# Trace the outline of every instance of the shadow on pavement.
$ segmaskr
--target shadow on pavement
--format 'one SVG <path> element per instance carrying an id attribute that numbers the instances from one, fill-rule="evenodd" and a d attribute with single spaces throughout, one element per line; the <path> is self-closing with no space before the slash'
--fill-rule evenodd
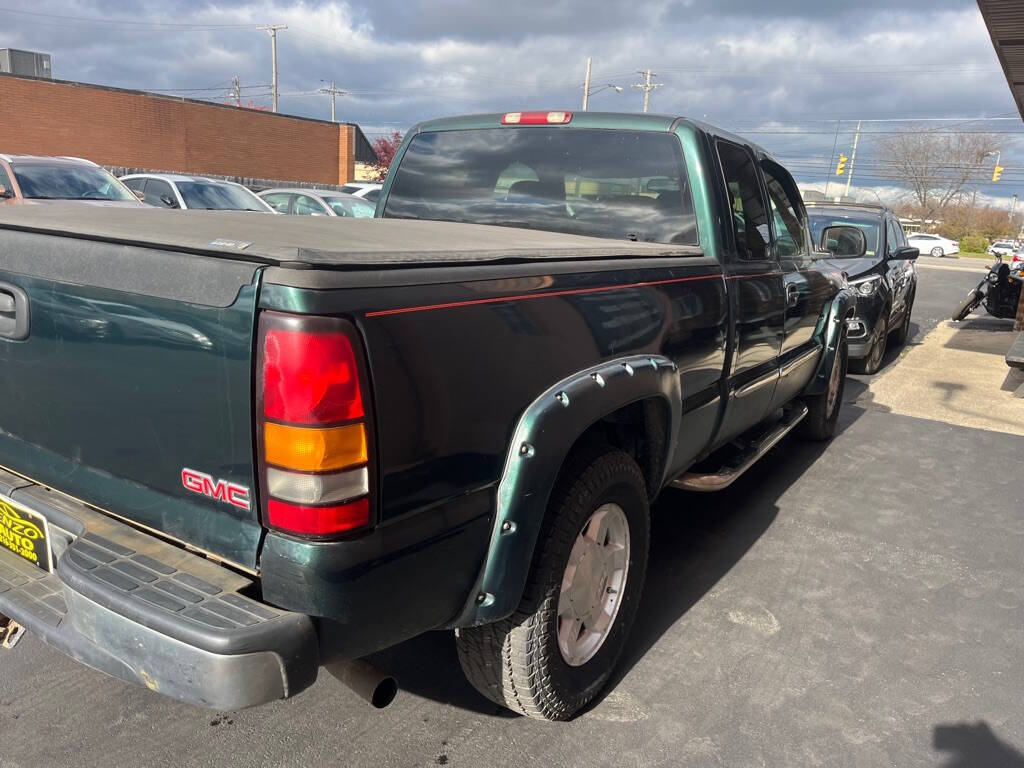
<path id="1" fill-rule="evenodd" d="M 743 556 L 769 527 L 778 514 L 777 500 L 817 459 L 830 443 L 809 442 L 790 435 L 728 489 L 715 494 L 703 494 L 667 489 L 653 505 L 650 560 L 641 604 L 627 646 L 609 684 L 591 706 L 596 706 L 649 650 L 703 595 L 711 589 Z M 451 631 L 430 632 L 373 655 L 371 661 L 397 678 L 401 689 L 415 695 L 479 713 L 507 717 L 515 716 L 479 695 L 462 676 Z M 837 431 L 837 437 L 864 413 L 863 409 L 849 404 L 859 384 L 848 381 Z"/>
<path id="2" fill-rule="evenodd" d="M 982 721 L 973 724 L 963 723 L 935 726 L 933 733 L 933 747 L 937 752 L 950 753 L 942 768 L 1024 768 L 1024 753 L 999 740 L 987 723 Z"/>

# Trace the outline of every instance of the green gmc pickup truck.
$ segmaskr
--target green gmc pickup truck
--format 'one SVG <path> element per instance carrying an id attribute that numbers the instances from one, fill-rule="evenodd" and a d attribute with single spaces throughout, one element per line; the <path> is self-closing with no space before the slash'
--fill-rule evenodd
<path id="1" fill-rule="evenodd" d="M 0 638 L 11 647 L 25 629 L 90 667 L 187 702 L 228 711 L 297 695 L 326 668 L 381 705 L 390 697 L 381 675 L 358 659 L 428 630 L 453 629 L 463 670 L 483 695 L 524 715 L 566 720 L 595 697 L 611 675 L 637 611 L 648 554 L 650 501 L 668 486 L 708 492 L 727 486 L 792 429 L 825 440 L 835 429 L 846 368 L 845 321 L 855 306 L 844 277 L 813 251 L 803 205 L 791 176 L 757 146 L 698 122 L 661 116 L 549 112 L 478 116 L 425 123 L 409 133 L 383 192 L 376 219 L 344 221 L 217 212 L 48 207 L 0 211 Z"/>

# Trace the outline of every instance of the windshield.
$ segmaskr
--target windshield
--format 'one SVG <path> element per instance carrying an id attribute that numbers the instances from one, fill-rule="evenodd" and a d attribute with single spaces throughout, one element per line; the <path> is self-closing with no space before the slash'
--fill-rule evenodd
<path id="1" fill-rule="evenodd" d="M 98 167 L 65 163 L 57 164 L 26 163 L 13 165 L 12 169 L 25 198 L 40 199 L 81 199 L 127 201 L 138 202 L 134 194 L 108 172 Z"/>
<path id="2" fill-rule="evenodd" d="M 220 184 L 209 182 L 176 182 L 177 187 L 188 209 L 227 210 L 234 210 L 267 212 L 269 207 L 253 193 L 239 186 L 228 184 Z"/>
<path id="3" fill-rule="evenodd" d="M 375 213 L 375 206 L 359 198 L 351 197 L 322 197 L 323 201 L 339 216 L 344 217 L 367 218 L 372 218 Z"/>
<path id="4" fill-rule="evenodd" d="M 651 132 L 530 127 L 423 133 L 412 139 L 398 168 L 383 213 L 385 217 L 430 219 L 521 227 L 635 241 L 697 244 L 696 221 L 678 140 L 672 134 Z"/>
<path id="5" fill-rule="evenodd" d="M 851 226 L 859 228 L 864 232 L 867 250 L 864 256 L 875 256 L 878 251 L 880 228 L 880 220 L 876 218 L 848 216 L 847 215 L 809 210 L 809 223 L 813 240 L 817 244 L 821 244 L 821 234 L 826 227 L 833 226 Z M 842 256 L 837 256 L 837 258 L 849 258 Z"/>

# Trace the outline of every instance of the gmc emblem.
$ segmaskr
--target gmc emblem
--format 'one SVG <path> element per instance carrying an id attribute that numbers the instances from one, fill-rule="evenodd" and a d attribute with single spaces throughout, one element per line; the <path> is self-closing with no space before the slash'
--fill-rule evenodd
<path id="1" fill-rule="evenodd" d="M 215 500 L 227 503 L 244 510 L 250 510 L 250 492 L 248 488 L 222 479 L 216 480 L 208 474 L 187 468 L 183 468 L 181 474 L 182 485 L 189 491 L 206 496 Z"/>

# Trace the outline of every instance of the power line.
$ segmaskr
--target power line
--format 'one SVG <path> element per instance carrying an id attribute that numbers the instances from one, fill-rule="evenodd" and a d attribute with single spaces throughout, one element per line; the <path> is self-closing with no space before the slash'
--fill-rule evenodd
<path id="1" fill-rule="evenodd" d="M 253 24 L 182 23 L 131 20 L 125 19 L 111 19 L 92 17 L 83 17 L 27 11 L 4 7 L 0 7 L 0 12 L 33 17 L 47 18 L 65 21 L 69 21 L 113 25 L 152 27 L 164 29 L 179 29 L 183 31 L 203 31 L 211 29 L 251 29 L 257 26 Z"/>

